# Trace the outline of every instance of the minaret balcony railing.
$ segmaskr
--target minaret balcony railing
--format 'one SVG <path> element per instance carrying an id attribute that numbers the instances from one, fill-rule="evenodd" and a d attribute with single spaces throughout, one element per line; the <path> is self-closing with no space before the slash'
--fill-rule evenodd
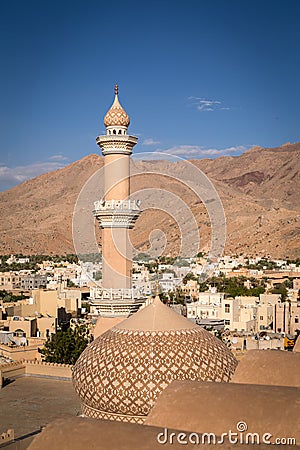
<path id="1" fill-rule="evenodd" d="M 103 155 L 116 154 L 121 153 L 119 154 L 131 155 L 133 147 L 136 145 L 138 139 L 134 136 L 126 135 L 101 135 L 96 138 L 96 142 L 101 148 Z"/>
<path id="2" fill-rule="evenodd" d="M 118 289 L 106 288 L 94 288 L 90 299 L 93 302 L 97 302 L 99 299 L 112 301 L 115 300 L 131 300 L 133 301 L 139 299 L 143 299 L 145 296 L 140 289 L 132 288 L 127 289 L 123 288 Z"/>
<path id="3" fill-rule="evenodd" d="M 140 200 L 100 200 L 95 203 L 94 215 L 97 219 L 101 228 L 133 228 L 134 225 L 141 212 L 140 207 Z"/>
<path id="4" fill-rule="evenodd" d="M 100 211 L 114 210 L 115 211 L 139 211 L 140 213 L 140 204 L 141 204 L 140 200 L 105 200 L 101 199 L 101 200 L 94 202 L 95 212 Z"/>

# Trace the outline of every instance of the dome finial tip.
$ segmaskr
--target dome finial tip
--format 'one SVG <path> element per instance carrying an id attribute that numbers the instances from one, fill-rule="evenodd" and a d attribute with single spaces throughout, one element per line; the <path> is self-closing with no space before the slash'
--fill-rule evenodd
<path id="1" fill-rule="evenodd" d="M 115 95 L 118 95 L 118 84 L 116 84 L 114 89 L 115 91 Z"/>

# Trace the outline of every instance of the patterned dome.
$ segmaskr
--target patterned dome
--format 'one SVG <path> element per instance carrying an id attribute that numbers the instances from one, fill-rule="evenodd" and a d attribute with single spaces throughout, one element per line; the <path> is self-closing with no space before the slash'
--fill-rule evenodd
<path id="1" fill-rule="evenodd" d="M 158 396 L 162 391 L 172 380 L 221 381 L 225 382 L 229 381 L 237 365 L 236 359 L 227 347 L 219 340 L 207 331 L 178 314 L 160 302 L 158 296 L 151 304 L 144 308 L 100 336 L 86 348 L 77 361 L 73 369 L 73 381 L 75 389 L 82 402 L 82 411 L 85 416 L 101 419 L 106 419 L 142 423 L 155 403 Z"/>
<path id="2" fill-rule="evenodd" d="M 120 104 L 118 98 L 118 85 L 116 85 L 115 88 L 115 98 L 113 103 L 111 107 L 107 113 L 104 118 L 104 124 L 106 127 L 115 126 L 121 126 L 128 127 L 130 123 L 130 119 L 129 117 L 123 108 Z"/>

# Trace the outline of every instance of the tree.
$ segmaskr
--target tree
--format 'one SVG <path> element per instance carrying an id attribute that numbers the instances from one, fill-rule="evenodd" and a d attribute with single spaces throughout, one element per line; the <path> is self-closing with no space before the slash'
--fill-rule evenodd
<path id="1" fill-rule="evenodd" d="M 186 286 L 187 282 L 187 281 L 192 280 L 198 281 L 197 280 L 197 279 L 193 273 L 192 272 L 188 272 L 190 273 L 187 273 L 183 279 L 183 284 L 185 284 Z"/>
<path id="2" fill-rule="evenodd" d="M 87 302 L 82 302 L 82 308 L 86 308 L 85 309 L 88 314 L 90 311 L 90 304 Z"/>
<path id="3" fill-rule="evenodd" d="M 282 302 L 286 301 L 287 297 L 288 291 L 285 284 L 283 283 L 279 283 L 281 284 L 277 284 L 271 291 L 272 294 L 280 294 L 281 296 L 281 300 Z"/>
<path id="4" fill-rule="evenodd" d="M 89 330 L 86 325 L 78 325 L 74 328 L 69 328 L 65 331 L 59 331 L 48 338 L 43 349 L 39 350 L 43 357 L 43 361 L 48 362 L 73 365 L 77 360 L 83 351 L 92 340 Z"/>
<path id="5" fill-rule="evenodd" d="M 293 278 L 289 278 L 285 280 L 284 280 L 283 284 L 287 287 L 286 288 L 292 289 L 293 287 Z"/>
<path id="6" fill-rule="evenodd" d="M 0 300 L 4 301 L 3 302 L 3 303 L 10 302 L 15 302 L 23 299 L 27 299 L 30 297 L 28 296 L 23 294 L 23 292 L 20 292 L 20 295 L 15 295 L 5 290 L 0 290 Z"/>
<path id="7" fill-rule="evenodd" d="M 98 280 L 102 279 L 102 272 L 100 271 L 96 271 L 94 274 L 94 278 L 96 281 L 100 281 Z"/>
<path id="8" fill-rule="evenodd" d="M 199 292 L 204 292 L 208 290 L 208 286 L 206 282 L 200 282 L 198 279 Z"/>
<path id="9" fill-rule="evenodd" d="M 251 287 L 247 288 L 244 283 L 247 279 L 244 277 L 237 277 L 227 278 L 220 276 L 218 277 L 213 277 L 208 279 L 208 283 L 216 287 L 219 292 L 225 292 L 230 296 L 235 298 L 237 296 L 257 296 L 257 297 L 261 294 L 265 292 L 265 280 L 258 280 L 250 278 L 251 283 Z"/>

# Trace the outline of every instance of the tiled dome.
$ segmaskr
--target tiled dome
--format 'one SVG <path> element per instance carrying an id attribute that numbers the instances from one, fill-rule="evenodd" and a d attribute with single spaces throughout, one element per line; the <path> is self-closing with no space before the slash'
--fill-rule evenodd
<path id="1" fill-rule="evenodd" d="M 224 344 L 207 331 L 183 317 L 161 303 L 157 296 L 153 303 L 141 310 L 100 336 L 85 349 L 73 368 L 73 381 L 75 389 L 81 400 L 83 415 L 95 418 L 143 423 L 150 410 L 155 403 L 158 396 L 162 391 L 172 380 L 221 381 L 225 382 L 229 381 L 237 365 L 236 359 Z"/>
<path id="2" fill-rule="evenodd" d="M 118 97 L 118 87 L 116 84 L 115 89 L 115 98 L 113 103 L 111 107 L 104 117 L 104 124 L 106 127 L 115 126 L 121 126 L 128 127 L 130 123 L 130 119 L 128 115 L 123 108 L 119 102 Z"/>

